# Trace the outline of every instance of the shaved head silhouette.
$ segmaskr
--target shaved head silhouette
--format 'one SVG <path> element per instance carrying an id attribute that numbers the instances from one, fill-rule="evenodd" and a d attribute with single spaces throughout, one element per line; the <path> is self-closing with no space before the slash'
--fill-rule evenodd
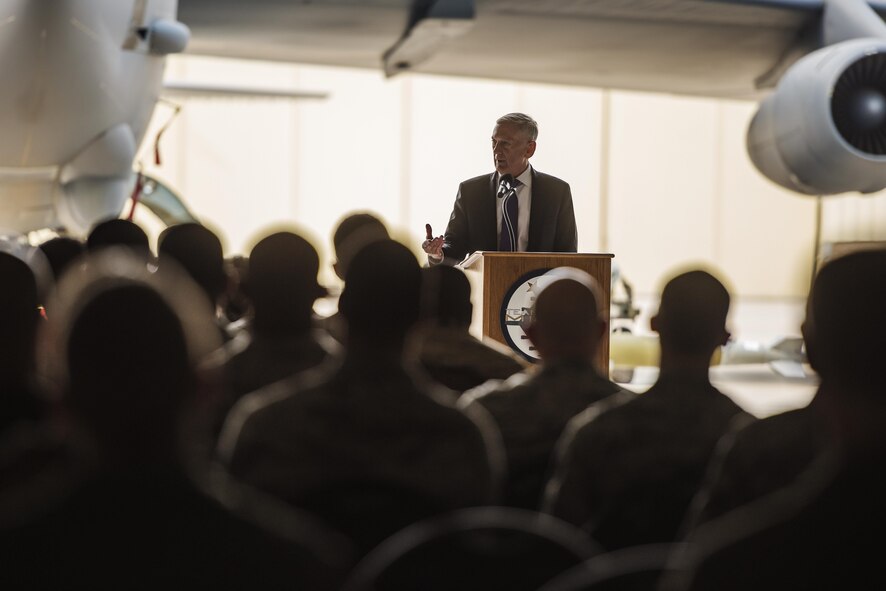
<path id="1" fill-rule="evenodd" d="M 338 307 L 348 322 L 349 332 L 353 335 L 372 336 L 381 340 L 390 337 L 395 340 L 402 337 L 418 320 L 421 294 L 421 270 L 413 253 L 403 245 L 392 240 L 380 240 L 372 243 L 361 249 L 351 261 L 345 281 L 345 285 Z"/>
<path id="2" fill-rule="evenodd" d="M 306 330 L 309 326 L 314 301 L 327 293 L 318 283 L 319 259 L 317 251 L 311 243 L 297 234 L 283 231 L 272 234 L 259 241 L 251 251 L 248 266 L 248 276 L 245 287 L 255 309 L 256 328 L 266 332 L 273 332 L 277 328 L 289 327 L 293 322 L 302 325 Z"/>
<path id="3" fill-rule="evenodd" d="M 423 277 L 422 314 L 426 318 L 434 321 L 440 326 L 460 327 L 466 328 L 470 325 L 472 318 L 471 288 L 469 280 L 463 271 L 447 265 L 439 265 L 422 269 Z"/>
<path id="4" fill-rule="evenodd" d="M 543 359 L 562 358 L 589 359 L 595 352 L 604 327 L 599 316 L 598 288 L 594 279 L 586 272 L 571 268 L 554 270 L 553 274 L 557 279 L 543 287 L 537 297 L 534 306 L 532 323 L 528 328 L 528 333 Z"/>
<path id="5" fill-rule="evenodd" d="M 38 292 L 35 276 L 29 265 L 17 257 L 5 252 L 0 252 L 0 310 L 4 315 L 0 330 L 0 385 L 7 385 L 11 382 L 21 383 L 32 368 L 34 352 L 34 342 L 38 319 Z"/>
<path id="6" fill-rule="evenodd" d="M 886 348 L 886 250 L 872 250 L 848 254 L 825 264 L 816 277 L 808 303 L 806 319 L 803 330 L 810 362 L 824 380 L 834 379 L 851 386 L 853 390 L 880 391 L 883 382 L 882 369 Z"/>
<path id="7" fill-rule="evenodd" d="M 181 411 L 196 393 L 196 363 L 219 345 L 220 338 L 212 322 L 204 312 L 201 290 L 184 274 L 176 269 L 149 271 L 142 259 L 123 249 L 108 249 L 86 258 L 81 273 L 67 274 L 55 294 L 42 343 L 47 353 L 42 361 L 42 372 L 63 398 L 65 405 L 95 437 L 99 447 L 111 457 L 146 457 L 161 449 L 169 449 L 174 443 Z"/>
<path id="8" fill-rule="evenodd" d="M 139 256 L 150 259 L 151 253 L 148 237 L 143 229 L 133 222 L 125 219 L 109 219 L 96 224 L 89 233 L 86 244 L 86 250 L 93 253 L 102 248 L 118 246 L 126 247 Z"/>
<path id="9" fill-rule="evenodd" d="M 693 270 L 676 276 L 667 283 L 662 293 L 658 314 L 653 320 L 653 329 L 659 333 L 662 349 L 669 348 L 682 353 L 699 354 L 712 352 L 716 347 L 724 344 L 729 336 L 725 326 L 730 303 L 729 293 L 722 283 L 709 273 L 699 270 Z"/>
<path id="10" fill-rule="evenodd" d="M 125 441 L 154 441 L 149 433 L 170 431 L 190 388 L 191 376 L 185 338 L 181 324 L 160 296 L 150 287 L 139 285 L 127 285 L 112 288 L 100 293 L 85 305 L 73 323 L 68 344 L 69 402 L 79 415 L 102 439 L 120 444 Z"/>
<path id="11" fill-rule="evenodd" d="M 54 277 L 57 281 L 69 267 L 85 253 L 85 246 L 81 241 L 68 237 L 56 237 L 41 244 L 39 247 L 46 257 L 50 265 Z"/>
<path id="12" fill-rule="evenodd" d="M 389 239 L 389 234 L 384 224 L 379 218 L 372 214 L 364 212 L 350 214 L 343 218 L 338 224 L 333 236 L 333 243 L 336 259 L 334 270 L 341 279 L 345 279 L 352 259 L 364 246 L 378 240 Z"/>
<path id="13" fill-rule="evenodd" d="M 207 297 L 214 305 L 218 300 L 225 287 L 227 279 L 224 268 L 223 248 L 220 240 L 216 234 L 201 224 L 195 223 L 185 223 L 166 228 L 161 234 L 158 240 L 158 249 L 159 263 L 162 267 L 168 259 L 172 259 L 184 269 L 203 290 Z"/>

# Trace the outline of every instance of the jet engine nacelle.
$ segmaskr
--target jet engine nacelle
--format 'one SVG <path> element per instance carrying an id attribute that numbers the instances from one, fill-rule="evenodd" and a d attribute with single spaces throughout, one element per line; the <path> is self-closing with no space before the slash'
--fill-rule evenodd
<path id="1" fill-rule="evenodd" d="M 747 145 L 749 156 L 760 172 L 775 183 L 797 192 L 812 195 L 828 195 L 849 192 L 873 193 L 886 187 L 886 41 L 875 39 L 860 39 L 841 43 L 816 51 L 797 62 L 783 77 L 774 93 L 763 101 L 748 130 Z"/>

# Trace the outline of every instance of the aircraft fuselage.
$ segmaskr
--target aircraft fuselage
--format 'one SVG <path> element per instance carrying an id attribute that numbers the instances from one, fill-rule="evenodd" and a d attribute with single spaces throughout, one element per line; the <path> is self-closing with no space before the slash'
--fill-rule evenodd
<path id="1" fill-rule="evenodd" d="M 148 35 L 151 24 L 162 18 L 174 22 L 178 0 L 0 0 L 0 130 L 0 178 L 6 179 L 6 190 L 0 190 L 1 210 L 17 208 L 16 197 L 27 194 L 27 211 L 19 207 L 18 217 L 3 216 L 6 224 L 25 229 L 58 223 L 76 226 L 77 220 L 56 218 L 91 217 L 105 209 L 110 216 L 119 211 L 120 197 L 105 200 L 93 194 L 87 215 L 79 216 L 69 210 L 71 204 L 54 187 L 41 191 L 34 183 L 66 184 L 85 179 L 118 178 L 129 175 L 136 149 L 147 129 L 162 84 L 165 56 L 152 52 Z M 112 130 L 113 139 L 108 143 L 103 137 Z"/>

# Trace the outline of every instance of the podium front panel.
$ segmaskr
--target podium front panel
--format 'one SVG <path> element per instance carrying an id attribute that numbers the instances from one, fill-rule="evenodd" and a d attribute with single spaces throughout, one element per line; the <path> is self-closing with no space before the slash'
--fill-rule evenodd
<path id="1" fill-rule="evenodd" d="M 548 270 L 560 267 L 573 267 L 585 271 L 595 278 L 601 289 L 602 300 L 598 304 L 602 318 L 608 323 L 610 307 L 611 254 L 555 253 L 519 253 L 485 252 L 472 267 L 481 272 L 483 297 L 482 312 L 482 330 L 484 337 L 491 338 L 512 348 L 531 361 L 534 353 L 519 324 L 519 316 L 526 311 L 518 303 L 515 308 L 509 310 L 507 296 L 510 301 L 519 301 L 521 296 L 516 292 L 526 290 L 531 291 L 533 278 L 538 277 Z M 609 355 L 609 336 L 607 330 L 600 342 L 597 359 L 598 367 L 604 375 L 608 375 Z M 508 332 L 507 336 L 503 331 L 503 324 Z M 532 294 L 524 296 L 532 300 Z"/>

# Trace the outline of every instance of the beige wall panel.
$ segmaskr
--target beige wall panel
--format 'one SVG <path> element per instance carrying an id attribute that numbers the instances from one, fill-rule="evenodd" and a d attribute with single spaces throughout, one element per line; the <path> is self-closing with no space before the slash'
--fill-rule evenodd
<path id="1" fill-rule="evenodd" d="M 879 241 L 886 240 L 886 193 L 882 192 L 874 195 L 864 196 L 858 194 L 833 197 L 829 197 L 825 201 L 824 208 L 822 238 L 824 242 L 849 241 Z"/>
<path id="2" fill-rule="evenodd" d="M 256 233 L 268 224 L 282 220 L 292 220 L 291 196 L 293 189 L 288 171 L 293 161 L 293 105 L 285 101 L 267 101 L 218 98 L 182 100 L 182 114 L 162 143 L 164 162 L 179 160 L 178 165 L 160 166 L 157 173 L 182 193 L 196 215 L 223 234 L 229 253 L 242 252 Z M 187 61 L 184 73 L 187 80 L 195 82 L 280 87 L 291 86 L 295 66 L 192 58 Z M 168 112 L 161 107 L 154 118 L 155 125 L 162 125 Z M 186 139 L 177 141 L 176 134 L 185 135 Z M 173 151 L 176 146 L 182 151 L 177 154 Z"/>
<path id="3" fill-rule="evenodd" d="M 376 212 L 389 222 L 397 222 L 399 213 L 401 165 L 399 157 L 401 93 L 399 81 L 385 81 L 378 72 L 302 66 L 298 72 L 302 87 L 330 92 L 330 98 L 324 102 L 299 103 L 299 127 L 290 133 L 296 135 L 299 175 L 296 182 L 299 204 L 295 219 L 311 228 L 322 239 L 324 248 L 330 243 L 332 230 L 342 216 L 356 209 Z"/>
<path id="4" fill-rule="evenodd" d="M 478 81 L 444 77 L 414 76 L 411 80 L 409 134 L 408 198 L 410 202 L 408 217 L 403 220 L 412 241 L 418 245 L 424 238 L 424 224 L 430 223 L 436 236 L 443 233 L 448 221 L 460 182 L 468 178 L 494 171 L 490 137 L 497 117 L 517 109 L 517 85 L 512 83 Z"/>
<path id="5" fill-rule="evenodd" d="M 571 184 L 579 239 L 578 252 L 600 252 L 599 229 L 601 142 L 601 91 L 597 90 L 543 85 L 524 85 L 519 92 L 519 108 L 532 115 L 539 122 L 540 130 L 538 149 L 532 161 L 535 167 L 565 180 Z"/>
<path id="6" fill-rule="evenodd" d="M 775 297 L 791 296 L 805 297 L 808 291 L 813 259 L 815 228 L 815 200 L 783 190 L 757 172 L 744 149 L 747 126 L 757 107 L 752 103 L 724 102 L 719 105 L 722 124 L 720 178 L 720 196 L 716 259 L 738 292 L 746 296 Z"/>
<path id="7" fill-rule="evenodd" d="M 609 212 L 611 249 L 624 277 L 631 281 L 638 293 L 653 293 L 658 289 L 663 275 L 675 267 L 694 262 L 714 263 L 718 213 L 716 205 L 717 176 L 718 118 L 716 103 L 706 100 L 667 97 L 659 95 L 632 93 L 612 93 L 611 182 Z"/>

